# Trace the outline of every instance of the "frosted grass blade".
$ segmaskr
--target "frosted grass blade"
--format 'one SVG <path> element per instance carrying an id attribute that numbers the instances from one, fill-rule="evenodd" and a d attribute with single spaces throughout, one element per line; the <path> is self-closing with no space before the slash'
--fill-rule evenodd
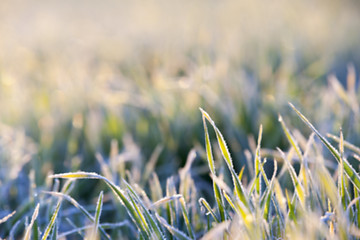
<path id="1" fill-rule="evenodd" d="M 180 240 L 191 240 L 191 238 L 189 237 L 183 232 L 168 224 L 165 219 L 160 216 L 157 213 L 156 216 L 160 223 L 175 237 Z"/>
<path id="2" fill-rule="evenodd" d="M 26 232 L 24 236 L 24 240 L 30 240 L 31 238 L 31 231 L 34 223 L 38 215 L 39 211 L 40 204 L 37 204 L 37 205 L 32 216 L 31 221 L 26 230 Z"/>
<path id="3" fill-rule="evenodd" d="M 255 180 L 256 183 L 255 184 L 256 193 L 257 193 L 259 197 L 261 193 L 261 181 L 260 168 L 261 162 L 260 151 L 260 147 L 262 136 L 262 129 L 263 131 L 262 125 L 260 125 L 258 137 L 257 148 L 256 147 L 255 164 L 255 176 L 258 176 Z"/>
<path id="4" fill-rule="evenodd" d="M 220 149 L 226 163 L 231 173 L 234 186 L 235 186 L 235 191 L 238 197 L 249 210 L 250 206 L 248 197 L 240 181 L 239 180 L 238 176 L 235 172 L 229 150 L 228 151 L 227 145 L 220 131 L 216 126 L 212 119 L 211 118 L 204 110 L 200 108 L 200 109 L 202 113 L 211 124 L 213 128 L 215 131 Z"/>
<path id="5" fill-rule="evenodd" d="M 278 147 L 278 150 L 283 158 L 289 171 L 296 193 L 300 201 L 301 206 L 304 208 L 305 206 L 305 194 L 304 189 L 297 176 L 295 171 L 293 167 L 289 161 L 287 157 Z"/>
<path id="6" fill-rule="evenodd" d="M 75 207 L 81 211 L 93 224 L 95 221 L 94 217 L 82 206 L 73 198 L 71 196 L 58 192 L 51 192 L 43 191 L 44 193 L 59 197 L 63 198 L 69 202 Z M 110 238 L 103 228 L 100 225 L 99 228 L 103 238 L 107 239 L 111 239 Z"/>
<path id="7" fill-rule="evenodd" d="M 210 171 L 213 175 L 216 175 L 216 171 L 215 169 L 210 140 L 206 121 L 205 116 L 205 112 L 201 109 L 200 109 L 202 113 L 203 125 L 204 125 L 205 139 L 206 152 L 209 165 Z M 215 183 L 217 182 L 213 182 L 213 187 L 215 199 L 217 204 L 221 220 L 221 221 L 225 221 L 225 214 L 223 197 L 221 193 L 219 186 Z"/>
<path id="8" fill-rule="evenodd" d="M 61 198 L 58 202 L 54 212 L 46 229 L 44 232 L 42 239 L 42 240 L 46 240 L 48 237 L 56 221 L 56 219 L 58 215 L 61 205 Z"/>
<path id="9" fill-rule="evenodd" d="M 199 200 L 199 204 L 203 206 L 208 212 L 208 214 L 209 212 L 217 223 L 221 222 L 219 220 L 213 211 L 208 203 L 204 198 L 200 198 Z"/>
<path id="10" fill-rule="evenodd" d="M 98 199 L 96 209 L 94 220 L 94 224 L 92 236 L 93 239 L 97 239 L 97 231 L 99 227 L 100 217 L 102 209 L 103 201 L 103 192 L 101 191 L 99 196 Z"/>
<path id="11" fill-rule="evenodd" d="M 339 164 L 341 161 L 341 157 L 337 150 L 329 143 L 327 139 L 322 136 L 317 130 L 302 113 L 297 110 L 290 102 L 289 104 L 291 107 L 306 124 L 311 130 L 315 132 L 315 133 L 329 150 L 338 162 Z M 360 190 L 360 178 L 358 174 L 357 173 L 346 159 L 347 158 L 343 158 L 342 161 L 343 161 L 344 169 L 345 172 L 348 177 L 357 189 Z"/>
<path id="12" fill-rule="evenodd" d="M 7 215 L 1 219 L 0 220 L 0 224 L 4 223 L 13 216 L 16 212 L 17 211 L 13 211 L 13 212 Z"/>

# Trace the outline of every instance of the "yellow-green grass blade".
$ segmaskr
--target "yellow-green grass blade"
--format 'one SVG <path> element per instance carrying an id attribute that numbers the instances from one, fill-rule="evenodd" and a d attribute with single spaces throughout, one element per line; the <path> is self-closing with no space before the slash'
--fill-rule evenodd
<path id="1" fill-rule="evenodd" d="M 234 202 L 228 194 L 224 191 L 223 190 L 223 194 L 226 200 L 233 210 L 245 221 L 248 214 L 250 214 L 244 206 L 238 201 Z"/>
<path id="2" fill-rule="evenodd" d="M 295 222 L 296 222 L 295 209 L 295 205 L 293 201 L 291 200 L 290 199 L 287 189 L 285 189 L 285 193 L 287 201 L 288 207 L 289 208 L 288 215 L 289 219 Z"/>
<path id="3" fill-rule="evenodd" d="M 356 202 L 356 206 L 357 212 L 356 210 L 357 218 L 357 226 L 360 227 L 360 204 L 359 200 L 357 201 Z M 358 190 L 356 189 L 354 189 L 354 199 L 359 199 L 360 195 Z"/>
<path id="4" fill-rule="evenodd" d="M 46 229 L 44 232 L 42 239 L 42 240 L 46 240 L 48 237 L 56 221 L 56 219 L 58 215 L 61 205 L 61 199 L 60 199 L 57 204 L 54 212 Z"/>
<path id="5" fill-rule="evenodd" d="M 203 206 L 208 212 L 209 213 L 211 214 L 214 220 L 218 223 L 220 222 L 219 220 L 211 208 L 209 204 L 204 198 L 200 198 L 199 200 L 199 204 Z"/>
<path id="6" fill-rule="evenodd" d="M 233 169 L 233 165 L 230 154 L 228 150 L 227 145 L 221 133 L 216 126 L 214 122 L 209 115 L 209 114 L 202 109 L 200 108 L 201 111 L 203 115 L 210 123 L 213 127 L 215 131 L 219 146 L 222 154 L 229 168 Z"/>
<path id="7" fill-rule="evenodd" d="M 293 167 L 285 154 L 278 148 L 278 150 L 280 153 L 282 157 L 285 162 L 291 177 L 294 187 L 294 188 L 299 199 L 300 203 L 303 208 L 305 207 L 305 192 L 303 187 L 299 180 Z"/>
<path id="8" fill-rule="evenodd" d="M 131 202 L 129 201 L 121 189 L 109 180 L 102 176 L 95 173 L 84 172 L 80 171 L 81 172 L 65 173 L 52 175 L 48 177 L 55 178 L 76 179 L 99 179 L 105 181 L 105 182 L 113 192 L 115 196 L 116 196 L 125 207 L 129 215 L 132 219 L 141 233 L 142 234 L 146 234 L 145 230 L 142 226 L 142 222 L 135 209 Z"/>
<path id="9" fill-rule="evenodd" d="M 40 204 L 37 204 L 37 205 L 34 211 L 32 216 L 31 221 L 27 228 L 24 236 L 24 240 L 30 240 L 31 238 L 31 234 L 32 228 L 37 217 L 38 216 Z"/>
<path id="10" fill-rule="evenodd" d="M 168 202 L 166 209 L 167 210 L 167 214 L 168 222 L 173 226 L 177 226 L 178 224 L 178 216 L 176 203 L 172 202 Z M 177 194 L 175 184 L 174 185 L 174 180 L 171 176 L 171 178 L 168 178 L 166 184 L 166 196 L 172 196 Z"/>
<path id="11" fill-rule="evenodd" d="M 338 162 L 339 164 L 341 161 L 341 157 L 337 150 L 330 144 L 326 138 L 321 135 L 315 127 L 311 124 L 307 118 L 290 103 L 289 104 L 298 115 L 306 124 L 311 130 L 315 132 L 315 133 L 332 154 Z M 359 191 L 360 189 L 360 178 L 356 171 L 355 171 L 351 165 L 346 159 L 347 158 L 343 158 L 343 163 L 344 171 L 350 180 Z"/>
<path id="12" fill-rule="evenodd" d="M 221 152 L 228 167 L 232 176 L 233 183 L 235 187 L 235 191 L 238 197 L 249 210 L 250 206 L 249 202 L 248 197 L 240 181 L 239 180 L 238 176 L 235 172 L 229 150 L 228 151 L 227 145 L 225 141 L 223 136 L 220 131 L 216 126 L 214 122 L 208 114 L 202 109 L 200 109 L 203 115 L 210 122 L 212 126 L 215 131 L 218 142 Z"/>
<path id="13" fill-rule="evenodd" d="M 300 170 L 300 176 L 302 177 L 304 185 L 305 191 L 306 194 L 308 191 L 308 186 L 307 173 L 308 169 L 305 163 L 302 152 L 299 147 L 298 143 L 297 142 L 290 132 L 285 123 L 281 115 L 279 115 L 279 122 L 280 122 L 284 132 L 289 142 L 294 149 L 300 160 L 301 165 Z"/>
<path id="14" fill-rule="evenodd" d="M 93 230 L 92 237 L 94 240 L 97 239 L 97 232 L 99 227 L 100 217 L 102 209 L 103 201 L 103 192 L 101 191 L 99 195 L 96 207 L 96 210 L 94 220 L 94 225 Z"/>
<path id="15" fill-rule="evenodd" d="M 223 197 L 220 190 L 219 186 L 213 180 L 213 185 L 214 193 L 218 208 L 220 215 L 221 222 L 226 220 L 225 213 L 225 209 L 224 204 Z"/>
<path id="16" fill-rule="evenodd" d="M 49 194 L 54 196 L 63 198 L 69 202 L 75 207 L 81 211 L 93 224 L 95 221 L 94 217 L 82 206 L 73 198 L 71 196 L 58 192 L 53 192 L 43 191 L 43 193 Z M 110 239 L 110 238 L 103 228 L 100 226 L 99 225 L 99 229 L 103 238 L 111 240 Z"/>
<path id="17" fill-rule="evenodd" d="M 142 231 L 146 232 L 147 236 L 152 236 L 152 230 L 149 226 L 145 219 L 145 217 L 139 207 L 136 203 L 133 197 L 129 195 L 129 198 L 137 214 L 137 215 L 141 221 L 140 223 Z"/>
<path id="18" fill-rule="evenodd" d="M 142 208 L 143 209 L 143 213 L 142 213 L 145 217 L 146 221 L 149 222 L 152 231 L 151 232 L 151 236 L 152 238 L 157 237 L 157 239 L 163 239 L 163 235 L 160 228 L 159 227 L 156 223 L 155 219 L 153 218 L 148 209 L 147 209 L 142 201 L 138 195 L 128 183 L 124 180 L 125 183 L 129 192 L 130 192 L 129 197 L 134 197 L 135 199 Z M 133 205 L 137 207 L 137 205 L 135 204 Z M 153 234 L 154 232 L 155 234 L 155 235 Z"/>
<path id="19" fill-rule="evenodd" d="M 273 193 L 274 180 L 276 176 L 277 170 L 277 163 L 278 162 L 274 161 L 274 171 L 271 179 L 270 182 L 268 180 L 262 164 L 261 167 L 261 172 L 265 181 L 266 186 L 266 190 L 260 203 L 260 205 L 263 210 L 263 216 L 265 220 L 268 220 L 268 218 L 270 214 L 270 205 Z M 278 215 L 280 215 L 280 212 L 277 212 Z M 278 210 L 275 206 L 276 211 L 278 211 Z M 273 199 L 273 201 L 277 201 L 275 200 Z"/>
<path id="20" fill-rule="evenodd" d="M 256 184 L 255 190 L 256 188 L 256 193 L 257 193 L 259 197 L 261 193 L 261 178 L 259 172 L 260 174 L 260 166 L 261 162 L 260 151 L 260 147 L 262 136 L 262 129 L 263 131 L 262 125 L 260 125 L 258 137 L 257 148 L 256 147 L 255 162 L 255 176 L 260 176 L 255 179 Z"/>
<path id="21" fill-rule="evenodd" d="M 214 176 L 216 173 L 212 152 L 211 146 L 211 142 L 209 136 L 206 120 L 205 115 L 205 111 L 200 108 L 202 115 L 203 122 L 205 135 L 205 139 L 206 153 L 209 165 L 210 171 Z M 225 213 L 223 200 L 223 196 L 221 196 L 221 192 L 219 188 L 215 182 L 213 182 L 213 186 L 214 194 L 218 208 L 221 220 L 221 221 L 225 221 Z"/>
<path id="22" fill-rule="evenodd" d="M 183 217 L 190 237 L 193 239 L 195 239 L 195 235 L 191 225 L 188 212 L 185 201 L 184 197 L 182 197 L 179 199 L 182 210 Z"/>
<path id="23" fill-rule="evenodd" d="M 340 163 L 338 167 L 338 185 L 339 193 L 342 205 L 344 210 L 346 210 L 346 205 L 347 205 L 346 201 L 345 190 L 346 188 L 344 176 L 344 169 L 343 158 L 344 150 L 343 137 L 342 130 L 340 130 L 340 140 L 339 144 L 340 158 Z"/>
<path id="24" fill-rule="evenodd" d="M 203 123 L 205 135 L 205 139 L 206 153 L 209 166 L 211 173 L 213 173 L 215 176 L 215 169 L 213 157 L 212 152 L 210 139 L 209 135 L 206 121 L 205 117 L 204 112 L 201 108 Z"/>

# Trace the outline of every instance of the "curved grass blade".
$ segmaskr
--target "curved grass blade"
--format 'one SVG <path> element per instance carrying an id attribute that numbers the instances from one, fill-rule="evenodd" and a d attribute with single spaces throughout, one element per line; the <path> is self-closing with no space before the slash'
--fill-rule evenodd
<path id="1" fill-rule="evenodd" d="M 199 200 L 199 204 L 203 206 L 208 212 L 208 214 L 209 212 L 217 223 L 221 222 L 219 220 L 213 211 L 208 203 L 204 198 L 200 198 Z"/>
<path id="2" fill-rule="evenodd" d="M 63 198 L 69 202 L 75 207 L 81 211 L 93 224 L 95 221 L 94 217 L 82 206 L 73 198 L 71 196 L 58 192 L 53 192 L 43 191 L 43 193 L 49 194 L 55 196 Z M 103 228 L 100 225 L 99 228 L 103 238 L 110 240 L 110 238 Z"/>
<path id="3" fill-rule="evenodd" d="M 315 133 L 332 154 L 338 162 L 339 164 L 342 160 L 343 162 L 344 170 L 346 174 L 350 180 L 359 191 L 360 189 L 360 178 L 356 171 L 353 168 L 349 162 L 344 157 L 341 161 L 341 157 L 337 150 L 329 143 L 327 139 L 322 136 L 317 130 L 302 113 L 297 110 L 290 102 L 289 104 L 290 106 L 310 129 L 315 132 Z"/>
<path id="4" fill-rule="evenodd" d="M 206 121 L 204 112 L 200 107 L 200 111 L 202 112 L 203 126 L 204 124 L 205 140 L 206 152 L 210 170 L 213 175 L 216 175 L 216 171 L 215 169 L 210 140 Z M 220 189 L 214 181 L 213 183 L 213 187 L 215 199 L 217 203 L 218 208 L 221 220 L 221 221 L 225 221 L 225 214 L 223 197 L 221 193 Z"/>
<path id="5" fill-rule="evenodd" d="M 38 203 L 36 207 L 32 216 L 31 222 L 30 223 L 28 227 L 27 228 L 26 232 L 24 236 L 24 240 L 30 240 L 31 238 L 31 233 L 32 227 L 38 215 L 39 211 L 40 204 Z"/>
<path id="6" fill-rule="evenodd" d="M 300 201 L 301 206 L 304 208 L 305 206 L 305 194 L 304 189 L 299 180 L 293 167 L 283 152 L 278 148 L 278 150 L 280 153 L 286 164 L 290 174 L 295 190 L 298 197 Z"/>
<path id="7" fill-rule="evenodd" d="M 91 173 L 85 172 L 80 171 L 80 172 L 69 173 L 57 174 L 49 176 L 51 178 L 57 178 L 78 179 L 99 179 L 105 181 L 105 182 L 113 192 L 114 194 L 120 201 L 125 207 L 129 215 L 139 230 L 141 235 L 144 235 L 149 238 L 150 236 L 146 235 L 146 231 L 147 230 L 142 227 L 142 222 L 135 209 L 131 202 L 129 201 L 121 189 L 109 180 L 102 176 L 95 173 Z"/>
<path id="8" fill-rule="evenodd" d="M 216 126 L 214 122 L 208 114 L 204 110 L 200 108 L 201 111 L 203 115 L 210 123 L 215 131 L 218 142 L 221 152 L 228 167 L 231 173 L 234 186 L 235 186 L 235 191 L 238 197 L 249 210 L 250 206 L 249 202 L 248 197 L 241 183 L 238 178 L 237 174 L 235 172 L 229 150 L 228 151 L 227 145 L 225 141 L 223 136 L 220 131 Z"/>
<path id="9" fill-rule="evenodd" d="M 151 231 L 149 232 L 152 239 L 155 239 L 155 237 L 158 239 L 163 239 L 163 234 L 160 228 L 153 217 L 150 213 L 148 209 L 138 195 L 128 183 L 124 180 L 125 183 L 129 192 L 130 192 L 129 197 L 133 196 L 141 207 L 142 207 L 143 211 L 143 215 L 145 216 L 146 220 L 147 221 L 148 221 L 151 227 Z M 134 204 L 135 207 L 138 207 L 136 206 L 138 205 Z"/>
<path id="10" fill-rule="evenodd" d="M 307 165 L 304 160 L 302 152 L 297 142 L 288 129 L 281 115 L 280 114 L 278 119 L 289 142 L 294 149 L 300 160 L 301 165 L 300 174 L 303 180 L 305 191 L 306 194 L 308 191 L 308 186 L 307 173 L 308 169 Z"/>

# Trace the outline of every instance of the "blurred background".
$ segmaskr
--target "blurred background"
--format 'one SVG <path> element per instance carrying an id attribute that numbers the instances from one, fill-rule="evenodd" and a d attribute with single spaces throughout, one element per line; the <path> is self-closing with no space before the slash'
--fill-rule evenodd
<path id="1" fill-rule="evenodd" d="M 287 102 L 292 102 L 324 133 L 338 134 L 341 125 L 347 140 L 359 145 L 358 104 L 358 73 L 360 65 L 360 2 L 348 0 L 288 1 L 284 0 L 222 1 L 168 1 L 62 0 L 0 1 L 0 180 L 1 192 L 0 209 L 14 210 L 31 196 L 30 185 L 43 186 L 50 173 L 82 170 L 99 172 L 99 163 L 94 156 L 98 153 L 107 162 L 112 155 L 119 158 L 140 182 L 143 166 L 153 156 L 157 156 L 155 168 L 161 183 L 184 166 L 189 150 L 195 147 L 198 151 L 198 157 L 195 161 L 193 171 L 205 185 L 209 174 L 203 151 L 204 135 L 199 106 L 212 116 L 228 143 L 237 169 L 246 164 L 244 150 L 252 152 L 260 123 L 264 126 L 263 150 L 288 146 L 277 119 L 280 112 L 289 126 L 300 129 L 306 137 L 310 133 L 289 108 Z M 85 184 L 77 193 L 81 199 L 97 195 L 101 186 Z M 217 165 L 223 162 L 217 154 Z"/>

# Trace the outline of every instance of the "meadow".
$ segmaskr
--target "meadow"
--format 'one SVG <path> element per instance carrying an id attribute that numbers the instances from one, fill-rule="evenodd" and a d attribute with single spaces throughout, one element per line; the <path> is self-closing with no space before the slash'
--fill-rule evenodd
<path id="1" fill-rule="evenodd" d="M 163 0 L 139 1 L 34 1 L 22 2 L 17 0 L 0 2 L 0 238 L 9 239 L 360 239 L 360 127 L 359 123 L 360 6 L 357 1 L 345 0 L 292 1 L 276 0 L 270 4 L 263 1 L 190 1 L 172 2 Z"/>

